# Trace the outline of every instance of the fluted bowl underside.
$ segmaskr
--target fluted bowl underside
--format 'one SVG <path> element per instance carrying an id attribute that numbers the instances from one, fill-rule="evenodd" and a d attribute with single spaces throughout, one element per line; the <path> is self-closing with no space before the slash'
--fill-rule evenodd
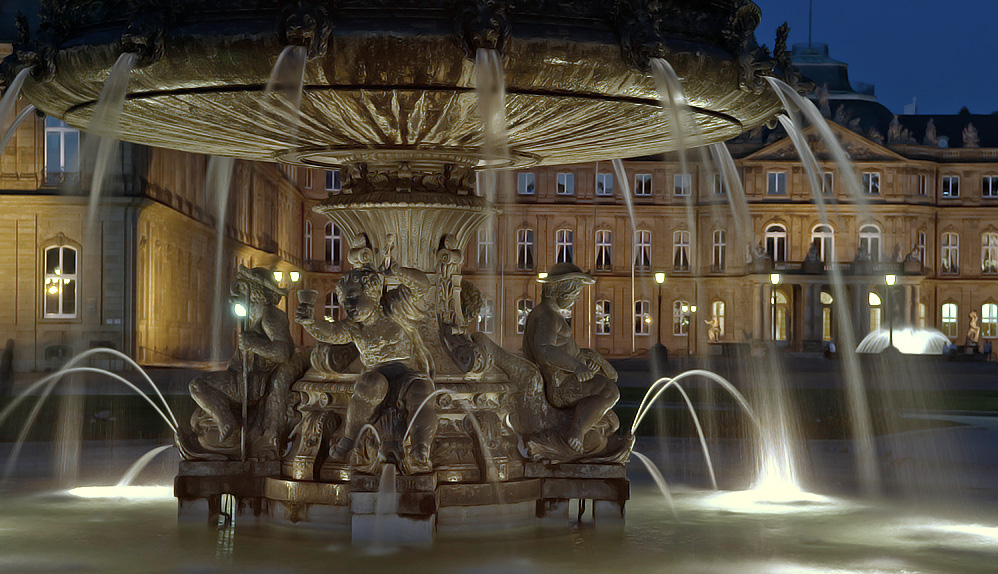
<path id="1" fill-rule="evenodd" d="M 121 139 L 154 146 L 248 159 L 330 167 L 366 149 L 420 150 L 476 155 L 482 146 L 482 130 L 475 90 L 474 64 L 453 36 L 453 15 L 436 12 L 417 19 L 408 12 L 383 9 L 338 15 L 327 44 L 306 63 L 301 108 L 297 126 L 263 108 L 261 95 L 283 46 L 272 17 L 216 14 L 199 22 L 172 26 L 162 36 L 161 55 L 133 71 L 119 131 Z M 621 40 L 603 21 L 554 19 L 545 23 L 516 27 L 502 48 L 511 162 L 516 165 L 554 164 L 648 155 L 675 149 L 677 140 L 668 112 L 661 107 L 653 78 L 622 58 Z M 724 141 L 771 118 L 780 108 L 777 96 L 765 90 L 744 90 L 744 67 L 731 52 L 702 39 L 678 37 L 668 40 L 668 59 L 679 75 L 704 142 Z M 53 58 L 54 76 L 27 81 L 23 91 L 39 109 L 86 130 L 105 79 L 122 49 L 123 24 L 83 33 L 60 44 Z"/>

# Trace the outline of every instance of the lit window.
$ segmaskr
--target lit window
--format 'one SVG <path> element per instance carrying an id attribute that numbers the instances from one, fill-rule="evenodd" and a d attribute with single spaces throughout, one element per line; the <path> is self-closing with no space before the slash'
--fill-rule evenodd
<path id="1" fill-rule="evenodd" d="M 47 183 L 60 183 L 79 174 L 80 148 L 80 131 L 51 116 L 46 116 L 45 121 L 45 177 Z"/>
<path id="2" fill-rule="evenodd" d="M 477 265 L 479 269 L 486 270 L 493 269 L 496 264 L 495 239 L 495 233 L 493 229 L 479 229 L 477 232 Z"/>
<path id="3" fill-rule="evenodd" d="M 490 334 L 494 332 L 495 323 L 494 318 L 494 304 L 492 300 L 487 299 L 483 300 L 481 314 L 479 315 L 478 326 L 478 331 L 483 333 Z"/>
<path id="4" fill-rule="evenodd" d="M 611 302 L 608 300 L 597 300 L 595 307 L 595 331 L 597 335 L 609 335 L 611 332 Z"/>
<path id="5" fill-rule="evenodd" d="M 787 176 L 786 172 L 781 171 L 779 172 L 769 172 L 767 175 L 767 193 L 771 195 L 785 195 L 787 192 Z"/>
<path id="6" fill-rule="evenodd" d="M 326 170 L 326 180 L 325 189 L 328 191 L 337 191 L 341 190 L 340 174 L 339 170 Z"/>
<path id="7" fill-rule="evenodd" d="M 960 176 L 942 176 L 942 198 L 955 198 L 959 197 L 960 189 Z"/>
<path id="8" fill-rule="evenodd" d="M 595 264 L 597 270 L 608 270 L 612 269 L 612 233 L 608 230 L 598 230 L 595 235 L 596 251 L 596 260 Z"/>
<path id="9" fill-rule="evenodd" d="M 650 313 L 651 307 L 650 301 L 644 300 L 635 300 L 634 333 L 637 335 L 649 335 L 651 331 L 652 318 Z"/>
<path id="10" fill-rule="evenodd" d="M 872 261 L 877 262 L 880 260 L 881 248 L 881 232 L 878 227 L 871 225 L 866 225 L 860 228 L 859 239 L 860 248 L 867 253 Z"/>
<path id="11" fill-rule="evenodd" d="M 812 244 L 818 244 L 820 262 L 827 263 L 834 261 L 834 232 L 828 225 L 816 225 L 811 234 Z"/>
<path id="12" fill-rule="evenodd" d="M 673 267 L 675 271 L 688 271 L 690 268 L 690 235 L 689 231 L 682 230 L 674 231 Z"/>
<path id="13" fill-rule="evenodd" d="M 673 305 L 673 335 L 678 336 L 688 335 L 688 331 L 690 316 L 690 306 L 688 302 L 683 300 L 676 300 Z"/>
<path id="14" fill-rule="evenodd" d="M 304 227 L 304 260 L 312 260 L 312 254 L 313 232 L 311 220 L 306 220 Z"/>
<path id="15" fill-rule="evenodd" d="M 834 191 L 834 176 L 833 172 L 826 171 L 822 173 L 822 193 L 827 195 L 828 194 L 832 194 Z"/>
<path id="16" fill-rule="evenodd" d="M 639 230 L 636 234 L 636 247 L 635 266 L 640 269 L 649 269 L 651 266 L 650 258 L 651 250 L 651 232 L 646 230 Z"/>
<path id="17" fill-rule="evenodd" d="M 773 224 L 766 228 L 765 239 L 767 252 L 774 262 L 778 264 L 785 263 L 788 259 L 788 238 L 786 228 L 780 224 Z"/>
<path id="18" fill-rule="evenodd" d="M 981 333 L 984 338 L 994 338 L 998 337 L 998 306 L 994 303 L 987 303 L 982 306 L 981 318 L 982 316 Z"/>
<path id="19" fill-rule="evenodd" d="M 782 290 L 775 290 L 770 303 L 775 306 L 775 341 L 784 341 L 788 340 L 788 329 L 789 307 L 788 299 Z"/>
<path id="20" fill-rule="evenodd" d="M 526 321 L 528 316 L 532 309 L 533 304 L 531 300 L 527 299 L 521 299 L 516 302 L 517 315 L 516 332 L 518 334 L 524 334 Z"/>
<path id="21" fill-rule="evenodd" d="M 326 294 L 324 309 L 324 315 L 327 320 L 338 320 L 340 316 L 340 307 L 337 295 L 336 295 L 335 291 L 331 291 Z"/>
<path id="22" fill-rule="evenodd" d="M 919 231 L 917 234 L 917 240 L 916 249 L 919 260 L 924 263 L 925 261 L 927 238 L 927 234 L 923 231 Z"/>
<path id="23" fill-rule="evenodd" d="M 73 318 L 77 317 L 78 301 L 78 250 L 68 246 L 53 246 L 45 249 L 44 258 L 45 263 L 43 292 L 44 306 L 44 317 L 49 318 Z"/>
<path id="24" fill-rule="evenodd" d="M 983 183 L 982 196 L 984 198 L 998 198 L 998 175 L 991 176 L 984 176 L 982 179 Z"/>
<path id="25" fill-rule="evenodd" d="M 923 302 L 919 302 L 917 310 L 917 326 L 920 328 L 925 328 L 927 325 L 927 304 Z"/>
<path id="26" fill-rule="evenodd" d="M 947 303 L 942 305 L 942 331 L 947 337 L 954 338 L 958 337 L 958 327 L 957 323 L 958 309 L 957 305 L 953 303 Z"/>
<path id="27" fill-rule="evenodd" d="M 597 174 L 596 179 L 596 196 L 614 196 L 614 178 L 613 174 Z"/>
<path id="28" fill-rule="evenodd" d="M 833 320 L 832 309 L 833 297 L 826 291 L 822 291 L 820 295 L 820 300 L 822 307 L 822 341 L 831 341 L 833 336 Z"/>
<path id="29" fill-rule="evenodd" d="M 863 190 L 866 194 L 873 195 L 880 195 L 880 173 L 876 172 L 864 172 L 862 175 L 862 182 Z"/>
<path id="30" fill-rule="evenodd" d="M 986 274 L 998 274 L 998 233 L 992 232 L 982 234 L 982 272 Z"/>
<path id="31" fill-rule="evenodd" d="M 692 189 L 692 174 L 674 174 L 674 196 L 687 196 L 691 195 Z"/>
<path id="32" fill-rule="evenodd" d="M 342 237 L 340 231 L 336 225 L 330 222 L 325 225 L 325 239 L 324 243 L 325 251 L 324 255 L 326 263 L 335 267 L 341 266 Z"/>
<path id="33" fill-rule="evenodd" d="M 718 300 L 711 303 L 712 319 L 717 321 L 718 331 L 718 337 L 724 337 L 725 333 L 725 302 Z"/>
<path id="34" fill-rule="evenodd" d="M 535 195 L 535 173 L 519 173 L 517 179 L 517 193 L 520 195 Z"/>
<path id="35" fill-rule="evenodd" d="M 880 329 L 882 314 L 882 301 L 879 295 L 871 290 L 868 297 L 870 310 L 870 330 L 873 331 Z"/>
<path id="36" fill-rule="evenodd" d="M 574 239 L 574 234 L 572 230 L 568 229 L 560 229 L 556 231 L 556 262 L 561 263 L 565 262 L 569 263 L 573 263 Z"/>
<path id="37" fill-rule="evenodd" d="M 634 192 L 635 196 L 650 197 L 653 192 L 652 188 L 653 182 L 652 174 L 637 174 L 635 177 L 635 187 Z"/>
<path id="38" fill-rule="evenodd" d="M 953 232 L 947 232 L 942 234 L 942 242 L 941 251 L 942 259 L 941 264 L 942 272 L 948 274 L 955 274 L 959 273 L 959 237 L 957 233 Z"/>
<path id="39" fill-rule="evenodd" d="M 713 191 L 715 195 L 724 195 L 727 193 L 727 189 L 725 185 L 723 176 L 720 174 L 713 174 Z"/>
<path id="40" fill-rule="evenodd" d="M 532 270 L 534 267 L 534 230 L 527 228 L 517 229 L 517 270 Z"/>
<path id="41" fill-rule="evenodd" d="M 575 181 L 573 173 L 557 173 L 557 189 L 556 191 L 557 195 L 565 195 L 567 196 L 574 195 L 575 191 Z"/>
<path id="42" fill-rule="evenodd" d="M 723 230 L 714 230 L 713 235 L 712 262 L 712 269 L 719 271 L 723 271 L 726 266 L 726 232 Z"/>

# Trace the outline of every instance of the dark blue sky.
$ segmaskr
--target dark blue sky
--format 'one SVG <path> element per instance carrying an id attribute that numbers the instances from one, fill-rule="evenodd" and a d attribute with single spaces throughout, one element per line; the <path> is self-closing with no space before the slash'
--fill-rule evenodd
<path id="1" fill-rule="evenodd" d="M 849 64 L 850 79 L 854 86 L 859 81 L 875 84 L 878 100 L 896 113 L 902 113 L 904 105 L 917 96 L 919 113 L 956 114 L 964 104 L 974 113 L 990 113 L 998 110 L 998 0 L 814 0 L 813 42 L 829 43 L 831 57 Z M 754 0 L 763 12 L 763 20 L 756 32 L 758 42 L 773 47 L 776 28 L 786 20 L 791 26 L 790 43 L 808 42 L 808 0 Z"/>

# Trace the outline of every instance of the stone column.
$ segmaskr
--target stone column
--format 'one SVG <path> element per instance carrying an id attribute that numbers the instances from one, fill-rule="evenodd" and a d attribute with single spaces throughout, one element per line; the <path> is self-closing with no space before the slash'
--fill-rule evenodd
<path id="1" fill-rule="evenodd" d="M 762 283 L 762 296 L 763 300 L 762 313 L 762 329 L 760 339 L 765 340 L 773 340 L 773 329 L 772 316 L 773 310 L 772 297 L 773 293 L 772 286 L 767 283 Z"/>
<path id="2" fill-rule="evenodd" d="M 762 313 L 762 290 L 760 284 L 753 284 L 751 291 L 750 306 L 752 310 L 752 329 L 753 337 L 760 338 L 763 332 Z"/>

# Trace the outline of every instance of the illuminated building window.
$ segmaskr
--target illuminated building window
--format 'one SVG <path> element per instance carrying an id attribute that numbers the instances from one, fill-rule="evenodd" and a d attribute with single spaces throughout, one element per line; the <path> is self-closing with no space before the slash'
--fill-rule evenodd
<path id="1" fill-rule="evenodd" d="M 516 303 L 517 316 L 516 327 L 516 334 L 524 334 L 526 321 L 528 316 L 532 309 L 533 305 L 532 301 L 528 299 L 519 299 Z"/>
<path id="2" fill-rule="evenodd" d="M 324 315 L 327 320 L 338 320 L 340 316 L 340 305 L 335 291 L 330 291 L 326 294 L 324 309 Z"/>
<path id="3" fill-rule="evenodd" d="M 80 150 L 80 131 L 51 116 L 46 116 L 45 121 L 45 177 L 47 183 L 60 183 L 77 176 L 79 172 Z"/>
<path id="4" fill-rule="evenodd" d="M 517 248 L 517 270 L 532 270 L 534 267 L 534 229 L 524 228 L 517 230 L 516 234 Z"/>
<path id="5" fill-rule="evenodd" d="M 636 234 L 636 241 L 635 248 L 636 252 L 635 261 L 635 266 L 639 269 L 649 269 L 651 266 L 650 256 L 651 252 L 651 232 L 646 230 L 639 230 Z"/>
<path id="6" fill-rule="evenodd" d="M 637 335 L 649 335 L 651 331 L 652 318 L 650 313 L 651 307 L 650 301 L 644 300 L 635 300 L 634 333 Z"/>
<path id="7" fill-rule="evenodd" d="M 718 337 L 723 337 L 725 334 L 725 319 L 726 321 L 725 310 L 726 310 L 724 301 L 717 300 L 712 302 L 711 307 L 712 319 L 716 319 L 718 324 Z"/>
<path id="8" fill-rule="evenodd" d="M 952 303 L 944 303 L 941 310 L 942 316 L 942 331 L 947 337 L 954 338 L 958 337 L 958 308 L 956 304 Z"/>
<path id="9" fill-rule="evenodd" d="M 688 302 L 683 300 L 676 300 L 673 305 L 673 334 L 677 336 L 687 335 L 689 331 L 689 322 L 690 306 Z"/>
<path id="10" fill-rule="evenodd" d="M 992 232 L 982 234 L 982 272 L 986 274 L 994 274 L 998 273 L 998 233 Z"/>
<path id="11" fill-rule="evenodd" d="M 721 229 L 713 231 L 712 264 L 712 268 L 717 271 L 723 271 L 726 266 L 726 231 Z"/>
<path id="12" fill-rule="evenodd" d="M 994 338 L 998 337 L 998 304 L 992 303 L 986 303 L 982 305 L 981 322 L 981 332 L 983 337 L 988 338 Z"/>
<path id="13" fill-rule="evenodd" d="M 79 293 L 78 284 L 78 250 L 68 246 L 55 246 L 44 249 L 44 284 L 43 288 L 44 318 L 77 318 Z"/>
<path id="14" fill-rule="evenodd" d="M 326 263 L 338 268 L 341 264 L 342 236 L 337 226 L 330 221 L 325 227 L 325 259 Z"/>
<path id="15" fill-rule="evenodd" d="M 826 291 L 822 291 L 820 295 L 820 300 L 822 307 L 822 341 L 831 341 L 833 336 L 833 298 L 831 294 Z"/>
<path id="16" fill-rule="evenodd" d="M 920 328 L 925 328 L 927 325 L 927 306 L 925 302 L 919 302 L 917 310 L 917 326 Z"/>
<path id="17" fill-rule="evenodd" d="M 879 262 L 881 254 L 881 239 L 882 235 L 880 229 L 873 225 L 864 225 L 859 232 L 859 244 L 861 249 L 866 252 L 872 261 Z"/>
<path id="18" fill-rule="evenodd" d="M 597 335 L 607 335 L 611 334 L 611 302 L 608 300 L 597 300 L 595 307 L 595 331 Z"/>
<path id="19" fill-rule="evenodd" d="M 881 297 L 875 292 L 871 291 L 868 295 L 870 311 L 870 330 L 873 331 L 880 329 L 882 315 L 883 313 Z"/>
<path id="20" fill-rule="evenodd" d="M 595 236 L 596 256 L 595 267 L 599 270 L 612 270 L 612 232 L 608 230 L 597 230 Z"/>

